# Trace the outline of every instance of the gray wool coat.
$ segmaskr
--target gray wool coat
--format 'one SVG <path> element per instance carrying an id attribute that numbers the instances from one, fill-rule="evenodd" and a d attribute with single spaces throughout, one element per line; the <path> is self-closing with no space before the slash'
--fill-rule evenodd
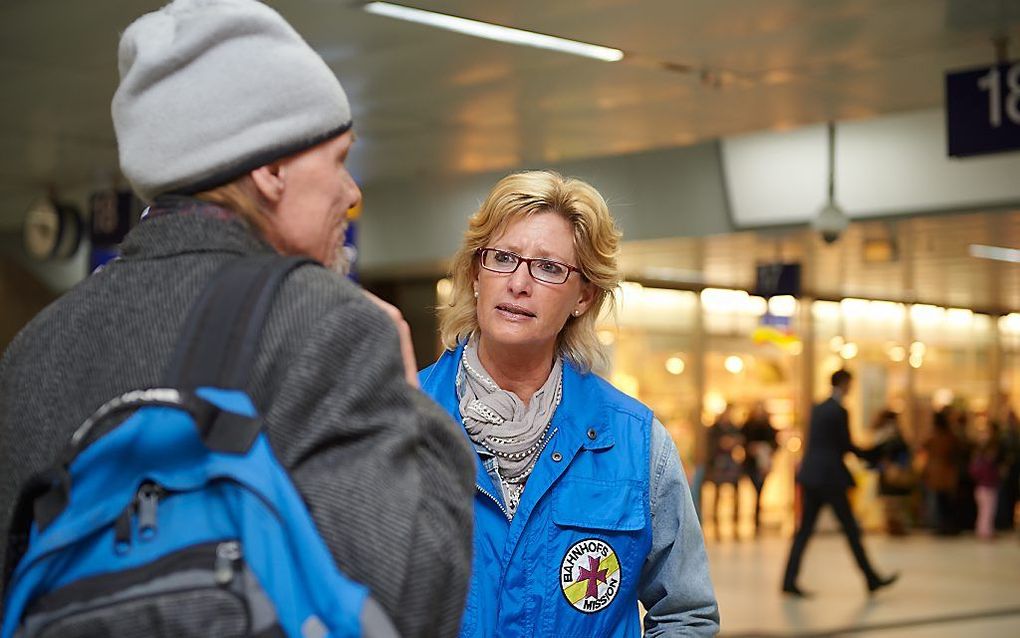
<path id="1" fill-rule="evenodd" d="M 457 635 L 469 576 L 474 472 L 473 453 L 465 436 L 441 409 L 405 382 L 395 326 L 348 281 L 322 268 L 306 265 L 291 274 L 281 288 L 265 326 L 250 390 L 264 417 L 272 449 L 291 474 L 333 556 L 346 574 L 367 585 L 405 637 Z M 238 256 L 272 250 L 242 223 L 195 200 L 173 199 L 174 212 L 145 219 L 122 243 L 122 258 L 92 275 L 39 314 L 11 343 L 0 362 L 0 529 L 5 536 L 18 489 L 29 476 L 50 464 L 76 427 L 106 401 L 128 390 L 158 386 L 189 307 L 217 267 Z"/>

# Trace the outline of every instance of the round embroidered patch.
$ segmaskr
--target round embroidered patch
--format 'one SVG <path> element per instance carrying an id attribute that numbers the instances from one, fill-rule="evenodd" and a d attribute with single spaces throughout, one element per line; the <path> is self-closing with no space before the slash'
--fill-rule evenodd
<path id="1" fill-rule="evenodd" d="M 559 576 L 561 587 L 568 602 L 576 609 L 585 613 L 596 613 L 607 607 L 613 600 L 619 591 L 622 576 L 619 562 L 615 550 L 605 541 L 595 538 L 588 538 L 575 543 L 566 552 L 562 561 Z"/>

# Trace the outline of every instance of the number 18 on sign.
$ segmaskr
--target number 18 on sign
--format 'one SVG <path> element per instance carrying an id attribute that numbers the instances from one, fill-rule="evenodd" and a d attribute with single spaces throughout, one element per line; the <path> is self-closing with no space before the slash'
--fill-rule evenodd
<path id="1" fill-rule="evenodd" d="M 945 77 L 947 124 L 949 155 L 959 157 L 1001 152 L 1020 149 L 1020 61 L 992 66 L 947 73 Z"/>

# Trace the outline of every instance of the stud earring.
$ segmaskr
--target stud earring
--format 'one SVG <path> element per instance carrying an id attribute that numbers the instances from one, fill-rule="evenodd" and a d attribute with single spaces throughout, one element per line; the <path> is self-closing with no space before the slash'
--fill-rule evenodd
<path id="1" fill-rule="evenodd" d="M 574 316 L 580 316 L 581 312 L 581 310 L 577 309 L 573 312 Z"/>
<path id="2" fill-rule="evenodd" d="M 477 298 L 479 297 L 479 293 L 476 289 L 473 294 L 474 298 L 478 299 Z"/>

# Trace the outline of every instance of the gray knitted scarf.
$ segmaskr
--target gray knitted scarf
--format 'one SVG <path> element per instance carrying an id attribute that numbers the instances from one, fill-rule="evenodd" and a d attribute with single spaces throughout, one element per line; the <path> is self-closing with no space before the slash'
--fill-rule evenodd
<path id="1" fill-rule="evenodd" d="M 460 413 L 466 430 L 473 441 L 492 453 L 497 460 L 500 475 L 506 483 L 522 485 L 534 466 L 553 415 L 560 400 L 562 389 L 562 361 L 557 357 L 547 380 L 526 405 L 513 393 L 501 389 L 484 369 L 478 357 L 476 339 L 471 339 L 465 348 L 457 378 Z"/>

